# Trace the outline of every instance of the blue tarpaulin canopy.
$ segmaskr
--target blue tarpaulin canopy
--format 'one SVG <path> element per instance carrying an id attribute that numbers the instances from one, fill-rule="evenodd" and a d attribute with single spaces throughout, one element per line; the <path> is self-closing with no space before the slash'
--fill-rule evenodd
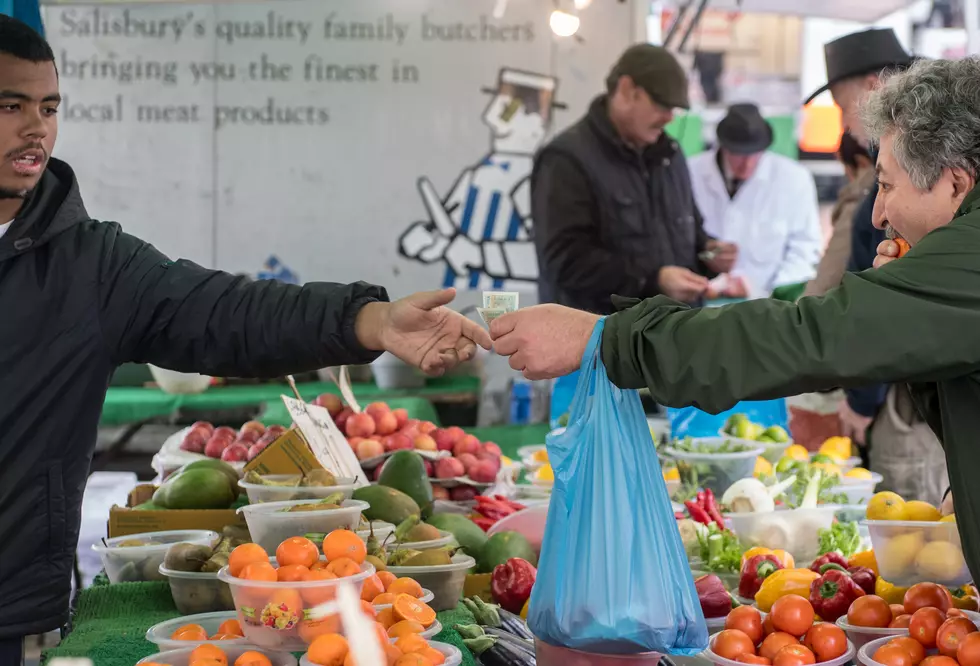
<path id="1" fill-rule="evenodd" d="M 0 0 L 0 14 L 4 14 L 18 19 L 26 23 L 43 35 L 44 35 L 39 4 L 39 0 Z"/>

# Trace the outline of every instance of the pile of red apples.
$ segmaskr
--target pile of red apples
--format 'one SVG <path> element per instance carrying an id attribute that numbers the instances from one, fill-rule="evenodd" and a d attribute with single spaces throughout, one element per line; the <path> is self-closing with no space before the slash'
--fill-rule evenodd
<path id="1" fill-rule="evenodd" d="M 263 424 L 256 421 L 245 422 L 237 432 L 233 428 L 225 426 L 217 427 L 208 422 L 200 421 L 193 424 L 185 436 L 180 446 L 181 450 L 229 462 L 244 462 L 252 460 L 284 433 L 288 429 L 279 425 L 273 425 L 266 428 Z"/>

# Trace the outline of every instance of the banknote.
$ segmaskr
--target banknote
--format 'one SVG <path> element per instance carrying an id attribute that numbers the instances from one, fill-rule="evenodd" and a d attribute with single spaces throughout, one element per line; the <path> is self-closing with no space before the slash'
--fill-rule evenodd
<path id="1" fill-rule="evenodd" d="M 495 309 L 499 308 L 509 312 L 516 311 L 519 307 L 519 292 L 493 292 L 483 291 L 483 307 Z"/>
<path id="2" fill-rule="evenodd" d="M 478 312 L 484 321 L 486 325 L 488 325 L 497 318 L 511 311 L 503 308 L 502 308 L 477 308 Z"/>

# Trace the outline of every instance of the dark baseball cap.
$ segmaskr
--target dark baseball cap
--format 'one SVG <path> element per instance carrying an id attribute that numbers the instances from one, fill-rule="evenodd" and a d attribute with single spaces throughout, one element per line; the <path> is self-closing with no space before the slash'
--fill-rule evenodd
<path id="1" fill-rule="evenodd" d="M 668 108 L 690 109 L 687 76 L 677 59 L 665 48 L 647 43 L 630 46 L 621 56 L 612 69 L 607 80 L 607 86 L 610 91 L 614 90 L 619 78 L 627 75 L 637 85 L 647 92 L 655 102 Z"/>

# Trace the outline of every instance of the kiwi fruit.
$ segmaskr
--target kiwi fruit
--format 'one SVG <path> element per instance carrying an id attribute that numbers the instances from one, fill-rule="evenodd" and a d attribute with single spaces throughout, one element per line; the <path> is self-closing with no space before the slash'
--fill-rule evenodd
<path id="1" fill-rule="evenodd" d="M 199 572 L 212 555 L 212 549 L 206 546 L 186 543 L 177 543 L 169 548 L 164 559 L 164 566 L 168 569 L 185 572 Z"/>
<path id="2" fill-rule="evenodd" d="M 229 564 L 229 553 L 215 553 L 204 563 L 201 569 L 202 572 L 216 572 Z"/>

